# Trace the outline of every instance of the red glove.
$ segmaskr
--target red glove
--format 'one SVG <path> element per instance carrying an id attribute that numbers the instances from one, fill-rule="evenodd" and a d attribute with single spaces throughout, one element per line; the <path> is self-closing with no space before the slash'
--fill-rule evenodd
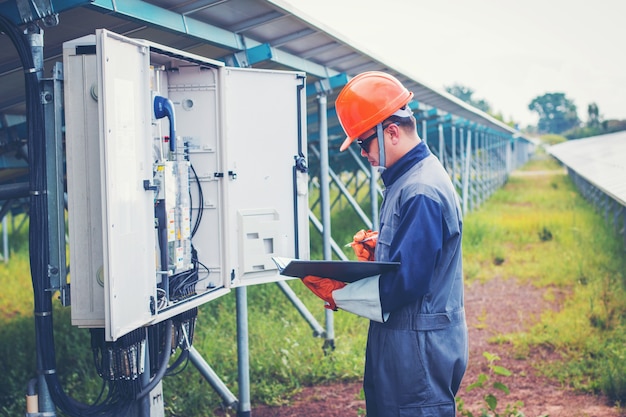
<path id="1" fill-rule="evenodd" d="M 332 291 L 345 287 L 347 283 L 331 279 L 308 275 L 301 280 L 313 293 L 326 302 L 325 307 L 334 311 L 336 311 L 337 307 L 332 296 Z"/>
<path id="2" fill-rule="evenodd" d="M 360 261 L 373 261 L 375 258 L 375 248 L 377 241 L 378 233 L 371 230 L 366 231 L 362 229 L 355 234 L 353 238 L 353 242 L 351 244 L 355 254 Z"/>

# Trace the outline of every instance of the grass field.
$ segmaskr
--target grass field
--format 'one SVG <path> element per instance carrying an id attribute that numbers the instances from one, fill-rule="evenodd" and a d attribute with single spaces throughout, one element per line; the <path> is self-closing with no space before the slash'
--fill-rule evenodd
<path id="1" fill-rule="evenodd" d="M 545 373 L 581 390 L 604 392 L 617 401 L 626 402 L 626 309 L 624 248 L 622 242 L 576 191 L 569 179 L 562 172 L 538 176 L 514 176 L 478 210 L 467 215 L 464 222 L 464 263 L 466 280 L 489 280 L 507 268 L 506 273 L 541 287 L 564 289 L 569 295 L 561 310 L 546 316 L 529 333 L 509 335 L 520 355 L 533 345 L 548 345 L 562 353 L 563 364 L 543 367 Z M 304 385 L 340 380 L 356 380 L 362 377 L 367 320 L 340 311 L 334 315 L 336 350 L 324 353 L 324 340 L 312 337 L 311 329 L 274 283 L 248 287 L 248 310 L 250 341 L 250 375 L 252 403 L 280 404 Z M 0 416 L 23 415 L 26 382 L 35 375 L 35 367 L 32 287 L 30 283 L 26 230 L 11 236 L 12 249 L 10 263 L 0 265 L 0 351 L 3 382 L 0 386 Z M 200 307 L 194 345 L 233 393 L 237 393 L 237 366 L 235 292 Z M 58 372 L 68 394 L 84 401 L 94 400 L 101 386 L 92 363 L 89 332 L 70 326 L 68 309 L 55 302 L 55 331 Z M 188 364 L 183 371 L 163 380 L 167 416 L 210 416 L 222 401 L 192 365 Z M 323 326 L 324 320 L 323 304 L 297 281 L 287 282 Z M 524 170 L 558 170 L 559 166 L 548 157 L 528 163 Z"/>

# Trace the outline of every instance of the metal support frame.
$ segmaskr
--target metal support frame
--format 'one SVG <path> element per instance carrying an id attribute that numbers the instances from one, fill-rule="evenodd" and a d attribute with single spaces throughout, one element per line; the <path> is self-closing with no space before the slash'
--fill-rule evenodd
<path id="1" fill-rule="evenodd" d="M 8 224 L 6 216 L 2 216 L 2 229 L 3 247 L 3 251 L 2 260 L 6 263 L 8 263 L 9 259 L 9 251 L 8 230 Z"/>
<path id="2" fill-rule="evenodd" d="M 237 417 L 249 417 L 251 413 L 250 381 L 249 376 L 250 371 L 249 348 L 247 287 L 242 286 L 235 289 L 236 309 L 237 343 L 239 400 L 235 397 L 194 347 L 191 347 L 189 352 L 191 362 L 205 378 L 222 399 L 225 406 L 237 410 Z M 316 320 L 284 280 L 275 282 L 281 290 L 312 328 L 314 337 L 326 336 L 326 332 Z"/>
<path id="3" fill-rule="evenodd" d="M 317 95 L 319 114 L 320 150 L 320 192 L 322 220 L 323 228 L 322 232 L 323 238 L 323 256 L 326 261 L 332 259 L 331 246 L 331 224 L 330 201 L 329 172 L 328 143 L 327 126 L 327 95 L 322 93 Z M 324 347 L 334 349 L 334 316 L 331 310 L 325 309 L 326 333 Z"/>
<path id="4" fill-rule="evenodd" d="M 463 213 L 467 213 L 469 209 L 469 203 L 470 199 L 469 195 L 470 189 L 470 177 L 471 155 L 472 144 L 471 137 L 472 139 L 471 131 L 467 131 L 465 150 L 464 157 L 463 185 L 462 198 L 462 207 Z"/>
<path id="5" fill-rule="evenodd" d="M 459 159 L 457 156 L 457 142 L 456 127 L 452 124 L 450 127 L 452 160 L 451 175 L 453 184 L 457 190 L 457 191 L 461 188 L 460 183 L 460 177 L 461 179 L 460 170 L 458 163 Z"/>
<path id="6" fill-rule="evenodd" d="M 621 202 L 616 200 L 607 194 L 602 190 L 580 175 L 570 167 L 567 167 L 567 171 L 574 184 L 578 189 L 582 196 L 593 205 L 596 211 L 603 216 L 606 222 L 612 225 L 617 235 L 621 235 L 624 245 L 624 249 L 626 252 L 626 206 Z"/>
<path id="7" fill-rule="evenodd" d="M 341 260 L 348 260 L 348 258 L 345 254 L 341 248 L 331 236 L 330 240 L 330 244 L 333 251 Z M 309 219 L 312 224 L 321 235 L 323 232 L 323 226 L 321 222 L 317 218 L 312 211 L 309 211 Z"/>
<path id="8" fill-rule="evenodd" d="M 7 5 L 5 11 L 7 16 L 13 19 L 14 23 L 27 23 L 39 21 L 46 26 L 55 26 L 58 22 L 58 16 L 53 5 L 51 0 L 16 0 L 14 5 Z"/>
<path id="9" fill-rule="evenodd" d="M 63 162 L 63 134 L 62 130 L 63 124 L 63 71 L 61 62 L 57 62 L 54 66 L 51 79 L 42 79 L 42 101 L 44 108 L 46 143 L 46 162 L 48 202 L 49 232 L 49 272 L 51 289 L 60 290 L 61 303 L 65 306 L 70 305 L 70 295 L 67 280 L 66 259 L 65 222 L 65 204 L 63 176 L 64 169 Z"/>
<path id="10" fill-rule="evenodd" d="M 285 281 L 277 281 L 276 283 L 280 289 L 283 293 L 294 306 L 301 315 L 307 322 L 313 330 L 313 337 L 325 337 L 326 333 L 324 329 L 313 316 L 291 288 Z"/>
<path id="11" fill-rule="evenodd" d="M 238 400 L 220 379 L 207 362 L 203 358 L 193 345 L 189 350 L 189 358 L 191 362 L 196 368 L 223 400 L 223 404 L 228 407 L 233 409 L 237 408 Z"/>
<path id="12" fill-rule="evenodd" d="M 372 221 L 358 203 L 335 172 L 331 168 L 327 167 L 323 170 L 327 173 L 320 172 L 320 195 L 322 195 L 322 182 L 325 181 L 330 189 L 330 182 L 329 177 L 333 180 L 332 184 L 339 189 L 341 198 L 345 198 L 355 211 L 356 213 L 361 219 L 367 228 L 372 228 Z M 323 152 L 310 146 L 309 148 L 312 152 L 314 154 L 319 157 L 322 165 Z M 328 214 L 329 218 L 328 221 L 330 221 L 330 209 L 333 205 L 328 203 Z M 322 197 L 320 200 L 323 208 L 324 201 Z M 324 220 L 322 218 L 322 224 L 325 225 Z M 326 191 L 330 196 L 330 190 Z M 329 159 L 327 155 L 325 159 Z M 326 145 L 327 150 L 328 145 Z"/>
<path id="13" fill-rule="evenodd" d="M 249 417 L 251 409 L 250 396 L 249 365 L 249 345 L 248 326 L 247 303 L 247 287 L 244 286 L 235 288 L 236 296 L 237 335 L 238 367 L 239 401 L 239 406 L 237 412 L 237 417 Z"/>
<path id="14" fill-rule="evenodd" d="M 435 155 L 439 158 L 449 174 L 458 193 L 465 213 L 475 210 L 483 203 L 500 187 L 506 183 L 510 172 L 528 161 L 532 144 L 516 135 L 510 136 L 481 125 L 462 119 L 450 114 L 442 114 L 436 108 L 424 109 L 417 105 L 416 115 L 418 134 Z M 353 195 L 353 188 L 361 190 L 360 178 L 368 178 L 370 185 L 370 202 L 378 201 L 378 193 L 381 193 L 375 169 L 365 166 L 361 158 L 351 147 L 346 152 L 353 157 L 358 167 L 356 171 L 336 173 L 330 166 L 327 172 L 320 172 L 320 187 L 325 180 L 336 191 L 334 199 L 330 204 L 331 209 L 335 204 L 347 202 L 368 228 L 378 229 L 378 205 L 373 203 L 370 219 L 364 212 Z M 320 144 L 328 134 L 320 124 L 319 132 L 310 134 L 309 139 L 320 139 Z M 311 211 L 310 220 L 322 234 L 325 226 Z M 342 251 L 331 237 L 329 241 L 334 253 L 346 259 Z M 309 144 L 310 154 L 322 160 L 323 151 Z M 322 203 L 321 198 L 311 204 L 311 209 Z M 317 122 L 324 116 L 321 110 L 315 118 Z M 328 110 L 327 115 L 334 115 L 333 110 Z"/>
<path id="15" fill-rule="evenodd" d="M 106 0 L 92 0 L 88 7 L 98 10 L 104 13 L 111 13 L 129 19 L 136 19 L 146 23 L 155 24 L 172 32 L 204 41 L 209 41 L 235 51 L 244 51 L 243 56 L 236 57 L 243 63 L 251 57 L 245 57 L 245 51 L 263 44 L 250 38 L 192 18 L 186 15 L 146 2 Z M 261 57 L 252 57 L 253 60 L 270 60 L 292 68 L 301 68 L 306 69 L 307 73 L 320 77 L 337 76 L 339 72 L 314 62 L 283 51 L 277 51 L 272 47 L 265 46 L 254 52 Z"/>

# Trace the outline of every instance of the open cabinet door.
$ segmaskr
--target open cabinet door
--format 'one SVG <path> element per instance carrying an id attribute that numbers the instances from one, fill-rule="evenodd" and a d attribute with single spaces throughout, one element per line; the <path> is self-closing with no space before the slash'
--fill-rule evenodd
<path id="1" fill-rule="evenodd" d="M 303 73 L 278 71 L 232 68 L 222 68 L 222 106 L 224 117 L 222 137 L 226 151 L 226 169 L 223 173 L 227 191 L 227 230 L 229 253 L 234 272 L 232 286 L 256 284 L 283 279 L 271 258 L 276 255 L 304 259 L 309 259 L 308 208 L 308 175 L 306 171 L 306 134 L 304 90 L 305 78 Z"/>
<path id="2" fill-rule="evenodd" d="M 222 113 L 217 105 L 217 73 L 223 64 L 141 40 L 135 40 L 104 30 L 99 30 L 95 34 L 64 43 L 66 141 L 71 277 L 72 323 L 80 327 L 104 328 L 106 341 L 113 341 L 135 329 L 162 321 L 229 292 L 230 270 L 226 268 L 222 214 L 221 181 L 214 176 L 224 153 L 217 145 Z M 170 135 L 165 133 L 172 124 L 156 118 L 154 108 L 156 96 L 170 98 L 180 117 L 178 148 L 172 152 Z M 192 247 L 191 218 L 199 223 L 204 208 L 204 240 Z M 191 152 L 202 178 L 190 174 L 192 161 L 186 159 Z M 196 248 L 201 258 L 193 258 Z M 197 196 L 204 195 L 203 204 Z"/>
<path id="3" fill-rule="evenodd" d="M 72 309 L 72 323 L 81 327 L 104 328 L 106 341 L 114 341 L 135 329 L 163 321 L 230 292 L 230 287 L 282 280 L 271 257 L 308 259 L 309 253 L 305 119 L 304 74 L 299 72 L 228 68 L 222 63 L 142 40 L 131 39 L 103 29 L 90 36 L 65 43 L 66 126 Z M 169 106 L 167 116 L 157 115 L 158 103 Z"/>
<path id="4" fill-rule="evenodd" d="M 144 180 L 152 179 L 152 144 L 150 130 L 151 125 L 149 76 L 146 72 L 150 67 L 148 47 L 110 32 L 98 31 L 96 35 L 97 52 L 101 58 L 98 64 L 101 168 L 103 220 L 105 307 L 106 331 L 107 340 L 114 340 L 123 335 L 150 322 L 154 313 L 155 294 L 154 285 L 150 285 L 155 273 L 154 250 L 155 245 L 154 222 L 149 220 L 154 218 L 153 194 L 144 190 Z"/>

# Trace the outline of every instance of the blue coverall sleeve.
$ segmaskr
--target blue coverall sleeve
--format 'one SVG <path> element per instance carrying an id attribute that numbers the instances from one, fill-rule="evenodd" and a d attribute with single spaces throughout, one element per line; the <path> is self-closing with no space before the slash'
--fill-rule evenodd
<path id="1" fill-rule="evenodd" d="M 391 241 L 389 252 L 390 261 L 396 261 L 401 263 L 400 268 L 395 271 L 382 274 L 380 278 L 380 299 L 383 313 L 389 313 L 417 300 L 430 292 L 431 282 L 435 268 L 441 255 L 445 230 L 442 209 L 438 202 L 422 194 L 418 194 L 406 201 L 400 209 L 399 218 L 399 224 Z"/>

